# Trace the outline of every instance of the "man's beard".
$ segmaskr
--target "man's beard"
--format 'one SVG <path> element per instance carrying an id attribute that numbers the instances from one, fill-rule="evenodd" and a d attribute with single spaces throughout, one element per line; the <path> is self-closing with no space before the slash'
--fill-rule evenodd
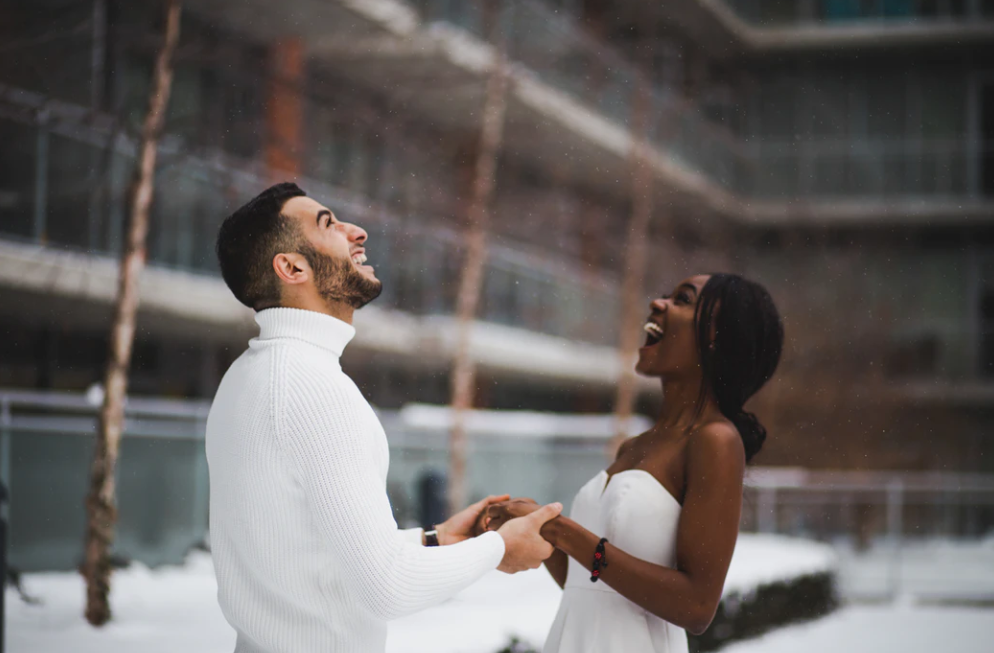
<path id="1" fill-rule="evenodd" d="M 341 259 L 320 252 L 309 246 L 302 246 L 298 250 L 307 260 L 314 274 L 315 287 L 324 300 L 344 303 L 355 309 L 361 308 L 380 295 L 383 284 L 378 280 L 367 278 L 357 269 L 350 259 Z"/>

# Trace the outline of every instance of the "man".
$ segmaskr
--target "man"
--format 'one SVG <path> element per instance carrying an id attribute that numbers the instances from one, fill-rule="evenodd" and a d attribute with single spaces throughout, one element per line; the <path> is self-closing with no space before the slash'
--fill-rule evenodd
<path id="1" fill-rule="evenodd" d="M 490 497 L 460 512 L 426 535 L 421 529 L 398 531 L 385 490 L 389 453 L 383 428 L 356 386 L 340 367 L 340 355 L 355 333 L 352 313 L 379 295 L 382 286 L 365 257 L 366 232 L 343 221 L 290 182 L 271 187 L 227 218 L 218 233 L 217 252 L 223 277 L 238 300 L 256 310 L 260 333 L 224 375 L 208 417 L 206 444 L 211 486 L 210 511 L 211 540 L 222 611 L 237 633 L 237 653 L 383 652 L 387 621 L 443 601 L 495 568 L 510 573 L 538 566 L 553 550 L 538 533 L 542 524 L 558 514 L 562 506 L 553 503 L 525 518 L 509 521 L 496 532 L 471 537 L 479 514 L 491 503 L 508 497 Z"/>

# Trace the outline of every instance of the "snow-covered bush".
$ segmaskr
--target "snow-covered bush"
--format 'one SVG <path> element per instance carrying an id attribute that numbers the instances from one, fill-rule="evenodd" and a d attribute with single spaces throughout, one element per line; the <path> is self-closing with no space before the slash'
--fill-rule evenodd
<path id="1" fill-rule="evenodd" d="M 817 618 L 834 610 L 838 606 L 837 587 L 837 557 L 830 546 L 810 541 L 771 535 L 741 534 L 739 539 L 726 582 L 722 600 L 712 624 L 704 634 L 689 637 L 691 650 L 701 653 L 718 649 L 729 642 L 752 637 L 786 624 Z"/>

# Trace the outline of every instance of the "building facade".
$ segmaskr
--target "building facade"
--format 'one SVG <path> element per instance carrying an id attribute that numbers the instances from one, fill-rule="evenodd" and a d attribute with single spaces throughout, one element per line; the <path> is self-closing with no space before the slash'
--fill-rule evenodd
<path id="1" fill-rule="evenodd" d="M 694 272 L 727 269 L 749 274 L 768 286 L 784 312 L 789 341 L 780 376 L 754 402 L 771 433 L 764 464 L 994 471 L 994 66 L 994 16 L 987 0 L 749 0 L 659 3 L 596 0 L 338 1 L 191 0 L 186 2 L 166 134 L 162 142 L 131 386 L 133 394 L 206 399 L 253 332 L 252 316 L 230 296 L 217 274 L 212 242 L 223 216 L 275 180 L 290 179 L 371 234 L 367 252 L 385 286 L 380 300 L 357 315 L 358 335 L 345 364 L 375 405 L 393 409 L 410 402 L 448 403 L 462 239 L 486 80 L 504 47 L 509 64 L 507 117 L 490 214 L 491 232 L 482 305 L 471 348 L 480 370 L 477 407 L 578 413 L 611 411 L 621 363 L 617 350 L 621 286 L 633 200 L 633 152 L 643 143 L 653 185 L 646 300 Z M 160 19 L 157 2 L 0 1 L 0 320 L 0 387 L 82 391 L 100 381 L 138 126 L 144 109 Z M 640 386 L 639 410 L 649 414 L 659 400 L 656 385 Z"/>

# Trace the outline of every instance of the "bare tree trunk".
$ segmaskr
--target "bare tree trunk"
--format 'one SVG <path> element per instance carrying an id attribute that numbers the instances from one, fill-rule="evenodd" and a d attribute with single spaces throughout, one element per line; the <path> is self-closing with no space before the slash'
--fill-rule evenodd
<path id="1" fill-rule="evenodd" d="M 507 73 L 504 49 L 499 46 L 497 59 L 487 81 L 481 133 L 477 149 L 467 223 L 466 250 L 457 299 L 457 338 L 451 385 L 452 428 L 450 433 L 449 506 L 451 514 L 459 510 L 466 504 L 465 472 L 466 464 L 466 416 L 473 403 L 476 371 L 469 349 L 471 332 L 481 292 L 485 259 L 488 205 L 494 187 L 496 162 L 502 141 L 506 102 Z"/>
<path id="2" fill-rule="evenodd" d="M 619 355 L 621 364 L 615 404 L 615 434 L 609 444 L 607 454 L 610 459 L 614 459 L 618 448 L 629 435 L 628 427 L 636 399 L 637 379 L 634 369 L 637 358 L 637 352 L 642 335 L 639 326 L 646 307 L 642 306 L 646 262 L 648 247 L 648 229 L 653 209 L 652 171 L 647 156 L 648 145 L 646 139 L 650 93 L 646 80 L 641 80 L 637 89 L 633 112 L 633 141 L 631 155 L 632 177 L 632 211 L 626 247 L 626 265 L 623 278 L 619 343 Z"/>
<path id="3" fill-rule="evenodd" d="M 158 141 L 163 127 L 172 81 L 172 59 L 178 41 L 180 25 L 180 0 L 166 0 L 164 41 L 156 59 L 147 112 L 142 131 L 135 178 L 129 191 L 130 224 L 119 270 L 119 283 L 110 338 L 110 348 L 105 378 L 105 395 L 100 414 L 99 427 L 86 506 L 88 519 L 85 544 L 85 560 L 83 570 L 87 585 L 86 619 L 95 626 L 104 625 L 111 617 L 108 598 L 111 567 L 109 557 L 117 515 L 114 478 L 124 420 L 124 407 L 139 297 L 139 279 L 145 263 L 149 212 L 153 194 Z"/>

